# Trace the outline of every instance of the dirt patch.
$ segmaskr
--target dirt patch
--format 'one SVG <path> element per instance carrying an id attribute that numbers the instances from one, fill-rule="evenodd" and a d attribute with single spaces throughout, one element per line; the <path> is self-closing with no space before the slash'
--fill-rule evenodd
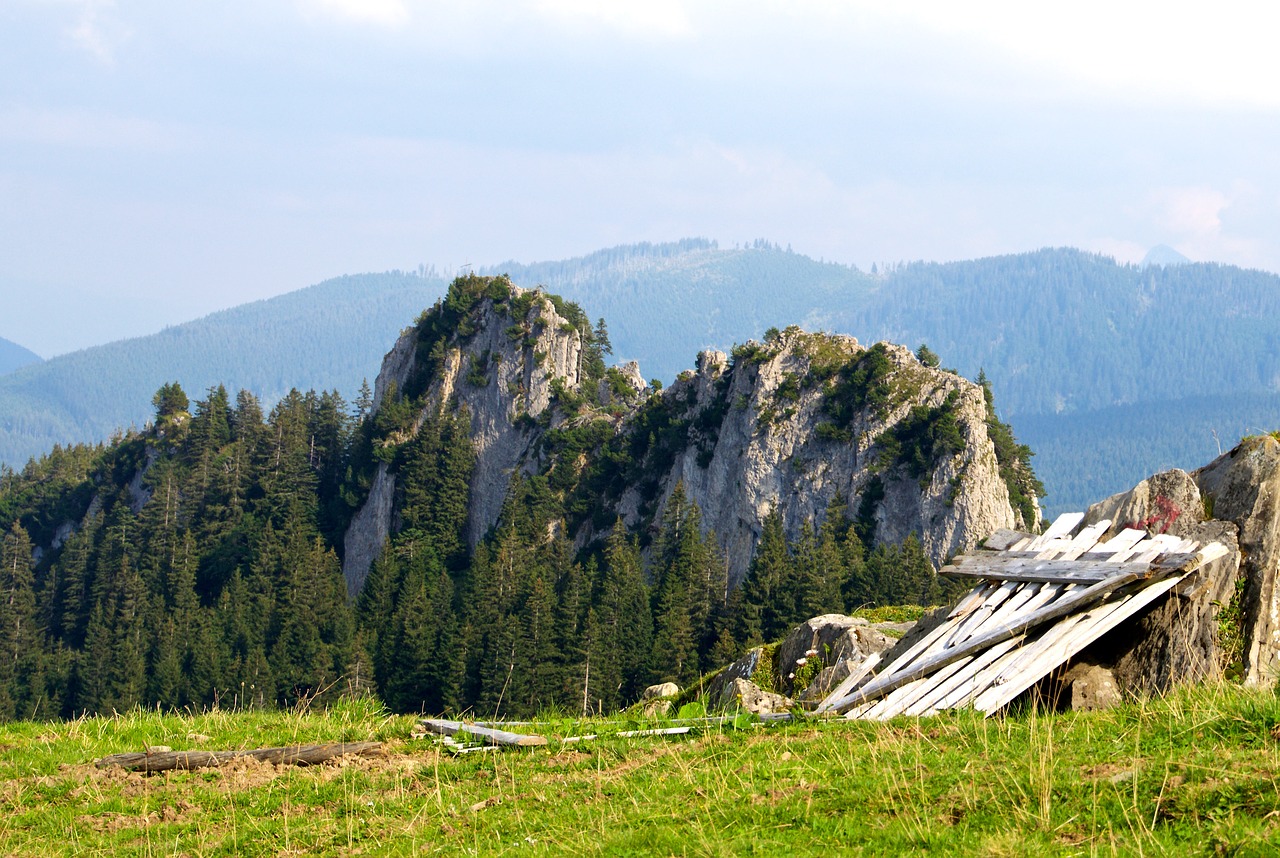
<path id="1" fill-rule="evenodd" d="M 612 781 L 622 777 L 636 770 L 672 753 L 672 749 L 663 747 L 656 749 L 647 755 L 641 758 L 628 759 L 604 771 L 601 778 L 606 781 Z"/>

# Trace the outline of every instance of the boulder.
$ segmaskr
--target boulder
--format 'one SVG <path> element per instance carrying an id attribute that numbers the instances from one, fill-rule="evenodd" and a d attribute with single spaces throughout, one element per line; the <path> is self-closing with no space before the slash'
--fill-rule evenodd
<path id="1" fill-rule="evenodd" d="M 672 701 L 680 692 L 679 686 L 672 682 L 667 682 L 649 686 L 642 692 L 641 701 L 643 714 L 647 717 L 664 717 L 670 714 L 672 709 Z"/>
<path id="2" fill-rule="evenodd" d="M 759 715 L 766 715 L 780 713 L 789 711 L 794 705 L 793 701 L 789 698 L 780 694 L 764 691 L 749 680 L 735 679 L 732 685 L 733 698 L 738 708 L 744 711 Z"/>
<path id="3" fill-rule="evenodd" d="M 1091 650 L 1091 657 L 1110 665 L 1121 688 L 1137 692 L 1164 693 L 1177 684 L 1218 678 L 1228 657 L 1219 638 L 1220 612 L 1233 598 L 1240 566 L 1236 527 L 1232 522 L 1203 521 L 1206 505 L 1196 478 L 1177 468 L 1143 480 L 1134 488 L 1093 505 L 1086 513 L 1086 523 L 1112 519 L 1112 534 L 1128 526 L 1193 539 L 1201 543 L 1220 542 L 1230 549 L 1228 555 L 1200 568 L 1149 609 L 1103 638 Z"/>
<path id="4" fill-rule="evenodd" d="M 673 698 L 679 695 L 680 689 L 676 683 L 669 682 L 649 686 L 642 692 L 642 700 L 648 701 L 648 700 L 664 698 Z"/>
<path id="5" fill-rule="evenodd" d="M 1277 587 L 1276 574 L 1280 564 L 1280 441 L 1269 435 L 1244 440 L 1235 448 L 1194 473 L 1194 477 L 1205 500 L 1205 509 L 1215 518 L 1232 522 L 1237 526 L 1244 584 L 1240 607 L 1244 641 L 1243 666 L 1245 684 L 1272 687 L 1280 676 L 1280 591 Z"/>
<path id="6" fill-rule="evenodd" d="M 1110 497 L 1091 506 L 1086 513 L 1085 523 L 1094 523 L 1107 518 L 1113 522 L 1108 532 L 1113 534 L 1127 528 L 1145 529 L 1154 534 L 1167 534 L 1186 537 L 1203 519 L 1203 504 L 1200 490 L 1192 476 L 1179 469 L 1174 469 L 1153 476 L 1138 483 L 1133 489 Z"/>
<path id="7" fill-rule="evenodd" d="M 708 681 L 703 697 L 709 712 L 729 709 L 737 702 L 736 680 L 750 680 L 758 667 L 763 648 L 755 647 L 743 656 L 717 673 Z"/>
<path id="8" fill-rule="evenodd" d="M 841 678 L 870 654 L 883 652 L 893 646 L 896 641 L 864 618 L 833 614 L 826 614 L 807 620 L 789 634 L 778 647 L 776 661 L 779 688 L 786 693 L 794 693 L 794 676 L 814 658 L 820 659 L 825 670 L 835 668 L 844 672 Z"/>
<path id="9" fill-rule="evenodd" d="M 1085 663 L 1079 663 L 1070 668 L 1062 679 L 1063 692 L 1069 692 L 1070 709 L 1077 711 L 1099 710 L 1112 708 L 1122 702 L 1122 695 L 1112 671 L 1102 666 Z"/>
<path id="10" fill-rule="evenodd" d="M 1203 543 L 1218 541 L 1230 549 L 1227 555 L 1201 567 L 1137 617 L 1119 627 L 1101 641 L 1116 648 L 1112 668 L 1119 686 L 1126 690 L 1162 694 L 1179 684 L 1199 682 L 1221 678 L 1223 665 L 1231 658 L 1223 649 L 1219 631 L 1221 610 L 1231 601 L 1238 580 L 1239 562 L 1235 526 L 1229 522 L 1211 521 L 1187 531 L 1186 536 Z"/>

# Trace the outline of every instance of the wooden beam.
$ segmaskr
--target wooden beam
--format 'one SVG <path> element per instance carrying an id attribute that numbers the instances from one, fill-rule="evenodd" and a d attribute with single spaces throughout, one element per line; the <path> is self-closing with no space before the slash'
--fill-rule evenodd
<path id="1" fill-rule="evenodd" d="M 382 742 L 357 742 L 314 745 L 306 745 L 212 752 L 201 751 L 124 753 L 107 756 L 97 761 L 95 766 L 102 768 L 117 766 L 133 771 L 148 773 L 175 770 L 187 770 L 218 766 L 240 759 L 252 759 L 276 764 L 313 765 L 344 755 L 375 755 L 381 753 Z"/>
<path id="2" fill-rule="evenodd" d="M 442 735 L 451 736 L 461 732 L 474 736 L 489 744 L 495 745 L 529 747 L 547 745 L 548 741 L 544 736 L 519 734 L 477 725 L 443 719 L 420 719 L 420 724 L 430 732 Z"/>

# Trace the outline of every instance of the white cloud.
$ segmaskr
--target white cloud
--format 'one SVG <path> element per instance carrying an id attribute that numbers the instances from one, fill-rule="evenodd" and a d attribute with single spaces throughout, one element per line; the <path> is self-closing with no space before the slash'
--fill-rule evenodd
<path id="1" fill-rule="evenodd" d="M 951 0 L 857 0 L 856 5 L 890 19 L 895 18 L 966 41 L 987 44 L 1025 63 L 1068 75 L 1092 89 L 1113 95 L 1137 96 L 1177 102 L 1190 99 L 1268 108 L 1280 107 L 1280 92 L 1273 84 L 1280 75 L 1280 54 L 1274 50 L 1274 12 L 1268 5 L 1246 0 L 1220 0 L 1212 5 L 1186 0 L 1078 0 L 1070 5 L 1029 3 L 1024 0 L 973 0 L 960 4 Z"/>
<path id="2" fill-rule="evenodd" d="M 1228 197 L 1220 191 L 1207 187 L 1164 188 L 1153 193 L 1153 201 L 1156 207 L 1155 220 L 1163 228 L 1183 238 L 1205 239 L 1218 236 L 1222 228 L 1222 213 L 1230 204 Z"/>
<path id="3" fill-rule="evenodd" d="M 613 31 L 628 36 L 673 38 L 692 35 L 693 28 L 684 3 L 678 0 L 585 0 L 533 0 L 536 11 L 571 27 L 599 28 Z"/>
<path id="4" fill-rule="evenodd" d="M 395 28 L 407 24 L 411 16 L 409 6 L 402 0 L 298 0 L 299 7 L 306 16 L 317 15 L 337 20 Z"/>
<path id="5" fill-rule="evenodd" d="M 129 38 L 131 32 L 115 17 L 115 0 L 83 0 L 77 3 L 78 14 L 68 33 L 74 44 L 108 67 L 114 65 L 117 51 Z"/>

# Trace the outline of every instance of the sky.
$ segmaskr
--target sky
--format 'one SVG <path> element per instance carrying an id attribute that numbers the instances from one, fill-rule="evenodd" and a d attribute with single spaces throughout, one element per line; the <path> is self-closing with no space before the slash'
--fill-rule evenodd
<path id="1" fill-rule="evenodd" d="M 542 0 L 0 0 L 0 334 L 46 357 L 134 335 L 348 273 L 560 259 L 619 244 L 703 236 L 728 246 L 762 237 L 808 255 L 868 268 L 875 262 L 963 259 L 1071 245 L 1136 263 L 1153 245 L 1167 244 L 1189 257 L 1280 272 L 1280 55 L 1270 43 L 1280 14 L 1261 2 L 1092 2 L 1044 4 L 995 0 L 738 0 L 734 2 Z"/>

